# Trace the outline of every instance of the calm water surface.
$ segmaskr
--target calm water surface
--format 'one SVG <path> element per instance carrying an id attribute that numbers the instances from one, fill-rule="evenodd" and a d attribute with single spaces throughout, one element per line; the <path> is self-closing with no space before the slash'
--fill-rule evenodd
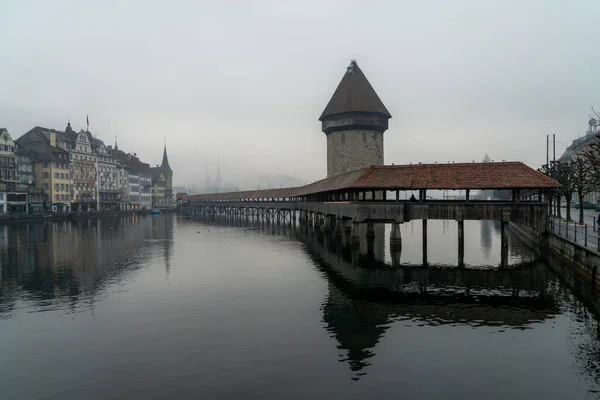
<path id="1" fill-rule="evenodd" d="M 361 252 L 354 252 L 335 240 L 305 228 L 234 221 L 201 222 L 168 215 L 75 222 L 61 222 L 0 227 L 0 399 L 199 399 L 269 398 L 280 399 L 357 399 L 361 398 L 452 399 L 597 399 L 600 388 L 600 329 L 594 310 L 594 299 L 577 295 L 546 266 L 532 262 L 533 256 L 511 239 L 511 269 L 498 271 L 500 256 L 498 229 L 493 223 L 465 223 L 467 269 L 456 268 L 456 227 L 451 223 L 429 223 L 428 269 L 422 266 L 421 224 L 405 224 L 402 229 L 403 245 L 401 254 L 392 254 L 387 245 L 389 227 L 377 226 L 378 238 L 372 246 L 361 242 Z M 399 258 L 400 267 L 390 267 Z"/>

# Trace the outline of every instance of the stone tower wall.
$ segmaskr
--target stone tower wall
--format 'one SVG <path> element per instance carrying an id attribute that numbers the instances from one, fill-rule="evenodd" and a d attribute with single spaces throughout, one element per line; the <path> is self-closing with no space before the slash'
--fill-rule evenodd
<path id="1" fill-rule="evenodd" d="M 327 134 L 327 176 L 329 177 L 366 167 L 370 165 L 384 165 L 384 152 L 383 133 L 373 130 L 344 130 L 333 132 Z"/>

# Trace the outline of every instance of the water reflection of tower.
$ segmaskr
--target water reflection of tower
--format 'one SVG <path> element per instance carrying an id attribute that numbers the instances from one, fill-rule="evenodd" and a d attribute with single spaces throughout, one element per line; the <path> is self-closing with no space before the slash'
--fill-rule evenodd
<path id="1" fill-rule="evenodd" d="M 151 238 L 154 240 L 161 241 L 161 245 L 163 246 L 163 250 L 166 274 L 169 275 L 171 266 L 170 262 L 172 247 L 174 218 L 172 214 L 166 214 L 159 217 L 152 217 L 152 229 Z"/>
<path id="2" fill-rule="evenodd" d="M 175 219 L 172 214 L 169 214 L 164 217 L 164 258 L 166 275 L 168 276 L 170 272 L 171 267 L 170 262 L 172 248 L 173 235 L 173 231 Z"/>
<path id="3" fill-rule="evenodd" d="M 365 373 L 358 373 L 370 364 L 367 360 L 375 355 L 372 350 L 377 344 L 387 328 L 385 325 L 388 321 L 387 315 L 379 313 L 377 308 L 351 300 L 342 293 L 333 283 L 328 283 L 329 295 L 323 307 L 323 317 L 327 330 L 333 334 L 338 343 L 338 348 L 347 351 L 347 357 L 340 362 L 348 362 L 351 370 L 359 376 Z"/>
<path id="4" fill-rule="evenodd" d="M 495 227 L 496 221 L 487 220 L 483 220 L 479 222 L 481 223 L 480 244 L 481 248 L 486 259 L 489 259 L 491 252 L 493 240 L 493 236 L 492 231 Z"/>

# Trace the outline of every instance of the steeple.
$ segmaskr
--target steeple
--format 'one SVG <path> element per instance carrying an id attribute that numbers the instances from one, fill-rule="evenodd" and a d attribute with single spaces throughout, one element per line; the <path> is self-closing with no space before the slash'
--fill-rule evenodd
<path id="1" fill-rule="evenodd" d="M 163 169 L 168 171 L 172 171 L 169 164 L 168 160 L 166 144 L 166 140 L 165 140 L 163 156 L 162 163 L 160 167 Z"/>

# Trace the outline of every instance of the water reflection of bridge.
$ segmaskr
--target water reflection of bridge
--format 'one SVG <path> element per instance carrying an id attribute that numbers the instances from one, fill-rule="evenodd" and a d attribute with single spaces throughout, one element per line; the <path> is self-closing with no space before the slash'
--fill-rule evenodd
<path id="1" fill-rule="evenodd" d="M 506 327 L 514 329 L 525 329 L 530 325 L 553 317 L 560 311 L 552 295 L 546 295 L 550 277 L 544 265 L 531 264 L 511 269 L 421 268 L 391 268 L 373 254 L 356 253 L 355 249 L 330 235 L 324 235 L 304 225 L 267 223 L 249 219 L 212 216 L 202 220 L 211 224 L 242 227 L 287 237 L 300 241 L 317 268 L 328 280 L 328 293 L 323 303 L 323 322 L 345 354 L 341 361 L 348 363 L 355 379 L 366 373 L 364 369 L 376 354 L 375 349 L 386 332 L 394 322 L 402 321 L 433 326 L 449 325 L 467 325 L 474 328 L 489 327 Z"/>

